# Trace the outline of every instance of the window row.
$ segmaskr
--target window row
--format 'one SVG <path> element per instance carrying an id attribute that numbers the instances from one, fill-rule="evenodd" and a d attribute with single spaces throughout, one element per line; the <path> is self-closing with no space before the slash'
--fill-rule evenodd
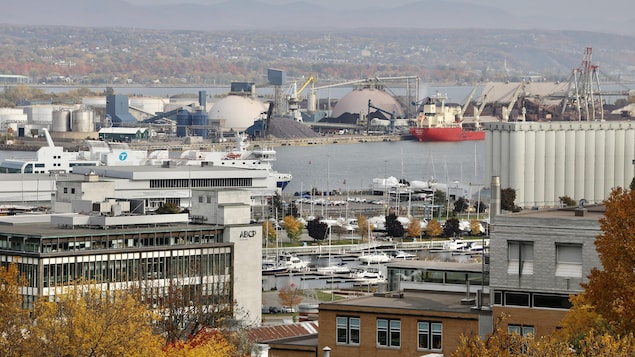
<path id="1" fill-rule="evenodd" d="M 534 242 L 530 241 L 508 241 L 507 251 L 508 257 L 507 273 L 517 275 L 530 275 L 534 274 Z M 582 277 L 582 244 L 555 243 L 556 256 L 555 267 L 555 275 L 562 277 Z"/>
<path id="2" fill-rule="evenodd" d="M 502 306 L 512 306 L 529 307 L 562 309 L 568 309 L 572 306 L 568 295 L 549 294 L 511 291 L 494 291 L 494 304 Z"/>
<path id="3" fill-rule="evenodd" d="M 251 187 L 253 179 L 251 178 L 209 178 L 207 179 L 156 179 L 150 180 L 150 188 L 184 188 L 193 187 L 197 188 L 214 187 Z"/>
<path id="4" fill-rule="evenodd" d="M 231 253 L 226 253 L 197 256 L 181 256 L 115 260 L 103 261 L 73 262 L 43 265 L 42 280 L 42 287 L 64 286 L 78 279 L 84 279 L 101 283 L 139 281 L 169 278 L 197 278 L 207 276 L 227 275 L 231 273 Z M 33 265 L 35 269 L 25 266 L 29 286 L 37 287 L 37 266 Z"/>
<path id="5" fill-rule="evenodd" d="M 397 319 L 381 319 L 376 319 L 376 343 L 377 347 L 393 348 L 400 348 L 402 344 L 402 327 L 401 320 Z M 442 322 L 421 321 L 417 321 L 417 348 L 421 350 L 442 350 Z M 360 317 L 354 316 L 336 316 L 336 341 L 338 344 L 355 345 L 360 345 L 361 327 L 361 321 Z"/>

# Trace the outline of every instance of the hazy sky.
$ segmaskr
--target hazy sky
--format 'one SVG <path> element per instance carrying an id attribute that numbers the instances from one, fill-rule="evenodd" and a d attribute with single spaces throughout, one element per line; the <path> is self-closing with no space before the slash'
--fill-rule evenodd
<path id="1" fill-rule="evenodd" d="M 579 0 L 449 0 L 255 0 L 263 3 L 276 4 L 283 4 L 297 2 L 305 2 L 332 8 L 384 7 L 394 7 L 417 2 L 429 3 L 431 7 L 440 1 L 481 5 L 497 8 L 519 16 L 533 16 L 564 17 L 568 18 L 579 17 L 581 21 L 589 21 L 598 16 L 611 16 L 618 20 L 633 19 L 635 24 L 635 0 L 605 0 L 601 1 Z M 229 0 L 125 0 L 134 4 L 181 4 L 185 3 L 208 4 L 223 2 Z"/>

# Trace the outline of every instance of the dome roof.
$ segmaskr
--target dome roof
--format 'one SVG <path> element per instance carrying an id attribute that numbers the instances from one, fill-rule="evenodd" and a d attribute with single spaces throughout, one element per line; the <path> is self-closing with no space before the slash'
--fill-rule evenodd
<path id="1" fill-rule="evenodd" d="M 393 96 L 382 90 L 378 89 L 370 89 L 366 88 L 364 89 L 354 90 L 340 99 L 335 106 L 331 115 L 332 118 L 336 118 L 345 113 L 356 114 L 360 113 L 364 115 L 368 114 L 368 103 L 370 99 L 372 105 L 388 112 L 395 112 L 396 117 L 401 117 L 403 114 L 403 110 L 400 104 Z M 371 112 L 376 110 L 371 109 Z"/>
<path id="2" fill-rule="evenodd" d="M 209 119 L 216 120 L 221 120 L 221 125 L 225 128 L 230 129 L 243 130 L 251 126 L 261 113 L 267 111 L 268 106 L 264 103 L 258 100 L 249 97 L 233 95 L 229 95 L 215 103 L 209 111 Z"/>

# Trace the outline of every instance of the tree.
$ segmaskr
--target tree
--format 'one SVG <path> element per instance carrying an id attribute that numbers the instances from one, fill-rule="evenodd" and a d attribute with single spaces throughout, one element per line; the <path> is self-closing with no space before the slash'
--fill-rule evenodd
<path id="1" fill-rule="evenodd" d="M 316 241 L 321 241 L 326 239 L 327 237 L 329 227 L 326 223 L 322 222 L 318 218 L 311 220 L 307 223 L 307 227 L 308 235 Z"/>
<path id="2" fill-rule="evenodd" d="M 608 198 L 604 203 L 606 209 L 604 217 L 600 219 L 602 233 L 595 240 L 596 249 L 598 253 L 602 264 L 602 268 L 593 268 L 589 277 L 588 283 L 582 285 L 584 289 L 583 300 L 591 306 L 614 327 L 616 333 L 622 335 L 635 332 L 635 217 L 632 213 L 635 209 L 635 190 L 623 190 L 619 187 L 613 189 Z"/>
<path id="3" fill-rule="evenodd" d="M 278 297 L 281 302 L 283 306 L 289 306 L 293 307 L 299 305 L 303 301 L 304 297 L 303 290 L 298 289 L 293 283 L 291 287 L 285 288 L 281 288 L 278 293 Z"/>
<path id="4" fill-rule="evenodd" d="M 31 325 L 28 310 L 23 309 L 23 297 L 20 291 L 21 287 L 27 286 L 27 281 L 19 272 L 17 265 L 12 262 L 8 267 L 0 266 L 0 355 L 5 356 L 24 356 L 29 354 L 30 349 L 27 342 L 24 338 L 24 331 L 28 331 Z"/>
<path id="5" fill-rule="evenodd" d="M 420 237 L 422 233 L 421 223 L 419 219 L 415 218 L 413 218 L 410 222 L 406 230 L 407 232 L 407 236 L 410 237 Z"/>
<path id="6" fill-rule="evenodd" d="M 440 236 L 443 232 L 443 228 L 440 223 L 437 219 L 433 219 L 428 222 L 428 224 L 426 228 L 426 234 L 431 237 L 436 237 Z"/>
<path id="7" fill-rule="evenodd" d="M 455 214 L 457 214 L 465 212 L 469 207 L 469 201 L 462 197 L 459 197 L 454 203 L 454 208 L 453 210 Z"/>
<path id="8" fill-rule="evenodd" d="M 481 222 L 475 219 L 471 219 L 473 220 L 470 220 L 470 231 L 471 235 L 479 235 L 483 233 L 481 230 L 482 226 Z"/>
<path id="9" fill-rule="evenodd" d="M 126 291 L 121 290 L 104 292 L 81 281 L 69 287 L 66 293 L 56 296 L 57 302 L 43 299 L 36 302 L 33 312 L 35 323 L 30 333 L 37 351 L 43 351 L 43 355 L 60 356 L 155 356 L 159 354 L 163 339 L 158 335 L 153 334 L 152 313 L 139 301 Z"/>
<path id="10" fill-rule="evenodd" d="M 236 347 L 230 343 L 220 330 L 214 329 L 205 329 L 200 331 L 195 335 L 184 341 L 180 340 L 175 341 L 165 346 L 163 350 L 163 356 L 168 357 L 216 357 L 237 356 Z"/>
<path id="11" fill-rule="evenodd" d="M 373 227 L 369 225 L 367 216 L 363 215 L 359 215 L 361 216 L 357 216 L 357 223 L 358 227 L 357 229 L 362 241 L 370 236 L 370 232 Z"/>
<path id="12" fill-rule="evenodd" d="M 283 222 L 284 220 L 284 229 L 286 230 L 287 236 L 292 242 L 297 242 L 301 236 L 304 228 L 303 224 L 294 217 L 290 215 L 284 217 Z"/>
<path id="13" fill-rule="evenodd" d="M 277 239 L 278 233 L 277 235 L 277 231 L 270 220 L 267 220 L 262 223 L 263 236 L 267 241 L 271 243 L 275 243 Z"/>
<path id="14" fill-rule="evenodd" d="M 481 201 L 480 201 L 476 203 L 476 211 L 479 213 L 484 213 L 487 208 L 487 205 Z"/>
<path id="15" fill-rule="evenodd" d="M 397 238 L 401 238 L 405 235 L 405 230 L 403 226 L 395 213 L 391 213 L 385 217 L 386 221 L 385 222 L 386 232 L 388 236 Z"/>
<path id="16" fill-rule="evenodd" d="M 179 207 L 175 204 L 173 203 L 167 202 L 163 204 L 158 208 L 154 211 L 158 214 L 176 214 L 180 212 L 180 211 Z"/>
<path id="17" fill-rule="evenodd" d="M 283 200 L 281 195 L 277 192 L 272 196 L 271 201 L 272 217 L 278 219 L 278 217 L 282 217 L 284 216 L 283 211 Z"/>
<path id="18" fill-rule="evenodd" d="M 566 207 L 576 206 L 577 204 L 577 202 L 570 197 L 565 195 L 566 196 L 561 196 L 559 197 L 559 201 Z"/>
<path id="19" fill-rule="evenodd" d="M 516 195 L 516 191 L 512 188 L 506 188 L 501 190 L 501 210 L 503 210 L 515 212 L 519 210 L 519 209 L 515 204 Z"/>
<path id="20" fill-rule="evenodd" d="M 443 227 L 443 235 L 446 237 L 454 237 L 461 234 L 460 224 L 459 220 L 455 218 L 447 219 Z"/>

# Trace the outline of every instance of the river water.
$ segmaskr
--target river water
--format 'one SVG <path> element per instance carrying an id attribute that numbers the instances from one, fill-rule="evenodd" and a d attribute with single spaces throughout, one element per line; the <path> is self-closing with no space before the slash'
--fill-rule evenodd
<path id="1" fill-rule="evenodd" d="M 274 163 L 274 169 L 280 172 L 287 172 L 293 174 L 293 179 L 284 192 L 308 191 L 316 186 L 320 191 L 369 189 L 374 178 L 383 178 L 393 176 L 399 179 L 429 181 L 433 178 L 442 183 L 458 182 L 466 187 L 480 185 L 484 183 L 484 141 L 444 142 L 420 142 L 413 140 L 402 141 L 308 146 L 285 146 L 277 148 L 277 159 Z"/>

